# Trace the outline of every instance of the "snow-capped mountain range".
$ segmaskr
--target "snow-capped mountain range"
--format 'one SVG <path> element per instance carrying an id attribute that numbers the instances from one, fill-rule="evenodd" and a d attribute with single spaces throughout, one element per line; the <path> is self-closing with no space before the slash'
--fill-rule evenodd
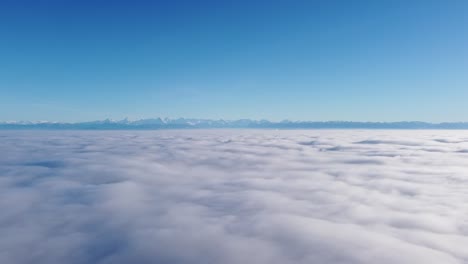
<path id="1" fill-rule="evenodd" d="M 175 119 L 167 118 L 156 118 L 133 120 L 125 119 L 119 120 L 114 120 L 108 119 L 95 121 L 71 123 L 63 122 L 35 121 L 18 121 L 0 122 L 0 129 L 178 129 L 201 128 L 261 128 L 284 129 L 468 129 L 468 122 L 436 123 L 431 123 L 414 121 L 404 122 L 363 122 L 341 121 L 328 121 L 324 122 L 310 121 L 292 121 L 286 120 L 278 122 L 263 120 L 240 119 L 238 120 L 221 120 L 186 118 L 179 118 Z"/>

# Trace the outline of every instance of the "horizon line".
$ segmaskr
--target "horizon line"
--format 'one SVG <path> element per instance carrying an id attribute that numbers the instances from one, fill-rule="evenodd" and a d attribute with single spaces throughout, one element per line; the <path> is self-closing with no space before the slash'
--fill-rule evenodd
<path id="1" fill-rule="evenodd" d="M 214 119 L 180 118 L 173 119 L 169 118 L 156 118 L 130 120 L 127 118 L 120 120 L 113 120 L 109 119 L 80 122 L 21 121 L 16 121 L 0 122 L 0 130 L 23 129 L 39 129 L 62 130 L 147 130 L 170 129 L 227 129 L 231 128 L 260 129 L 468 129 L 468 122 L 447 122 L 435 123 L 420 121 L 404 121 L 386 122 L 364 121 L 295 121 L 287 120 L 277 121 L 245 119 L 230 120 Z"/>
<path id="2" fill-rule="evenodd" d="M 142 121 L 159 120 L 165 122 L 182 121 L 180 120 L 191 121 L 201 121 L 224 122 L 232 122 L 243 121 L 258 122 L 281 123 L 332 123 L 336 122 L 345 123 L 379 123 L 383 124 L 402 123 L 422 123 L 434 125 L 445 124 L 455 124 L 468 123 L 468 121 L 442 121 L 436 122 L 416 120 L 407 120 L 385 121 L 373 121 L 337 119 L 323 120 L 311 120 L 283 119 L 276 121 L 265 118 L 236 118 L 232 119 L 226 118 L 207 118 L 185 117 L 152 117 L 131 119 L 126 117 L 121 119 L 115 119 L 111 118 L 87 120 L 83 121 L 61 121 L 39 120 L 0 120 L 0 125 L 9 124 L 78 124 L 98 122 L 103 123 L 132 123 Z"/>

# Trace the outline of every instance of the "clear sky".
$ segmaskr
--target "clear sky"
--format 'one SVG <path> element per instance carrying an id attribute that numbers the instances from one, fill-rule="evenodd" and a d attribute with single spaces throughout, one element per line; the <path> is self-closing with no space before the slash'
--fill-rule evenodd
<path id="1" fill-rule="evenodd" d="M 237 119 L 242 118 L 262 119 L 380 121 L 416 120 L 433 122 L 448 121 L 468 121 L 468 1 L 393 0 L 371 1 L 242 1 L 198 1 L 38 0 L 0 0 L 0 120 L 28 120 L 79 121 L 112 118 L 184 117 Z"/>

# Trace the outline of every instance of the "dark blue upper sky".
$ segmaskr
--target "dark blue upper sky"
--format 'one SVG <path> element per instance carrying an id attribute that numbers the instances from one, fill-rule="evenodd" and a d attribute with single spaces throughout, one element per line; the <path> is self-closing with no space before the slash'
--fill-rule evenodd
<path id="1" fill-rule="evenodd" d="M 398 120 L 445 121 L 468 121 L 468 1 L 402 1 L 394 0 L 372 1 L 144 1 L 1 0 L 0 8 L 0 120 L 32 120 L 77 121 L 110 118 L 139 118 L 161 116 L 238 119 L 249 118 L 260 119 L 394 121 Z"/>

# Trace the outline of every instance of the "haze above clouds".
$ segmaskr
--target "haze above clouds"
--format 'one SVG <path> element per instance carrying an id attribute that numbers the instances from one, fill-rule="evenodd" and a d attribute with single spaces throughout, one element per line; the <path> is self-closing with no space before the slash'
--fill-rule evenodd
<path id="1" fill-rule="evenodd" d="M 0 263 L 77 263 L 233 263 L 383 263 L 445 263 L 468 263 L 468 165 L 468 133 L 464 131 L 360 131 L 354 130 L 332 131 L 214 130 L 182 130 L 178 131 L 0 131 L 0 237 Z"/>

